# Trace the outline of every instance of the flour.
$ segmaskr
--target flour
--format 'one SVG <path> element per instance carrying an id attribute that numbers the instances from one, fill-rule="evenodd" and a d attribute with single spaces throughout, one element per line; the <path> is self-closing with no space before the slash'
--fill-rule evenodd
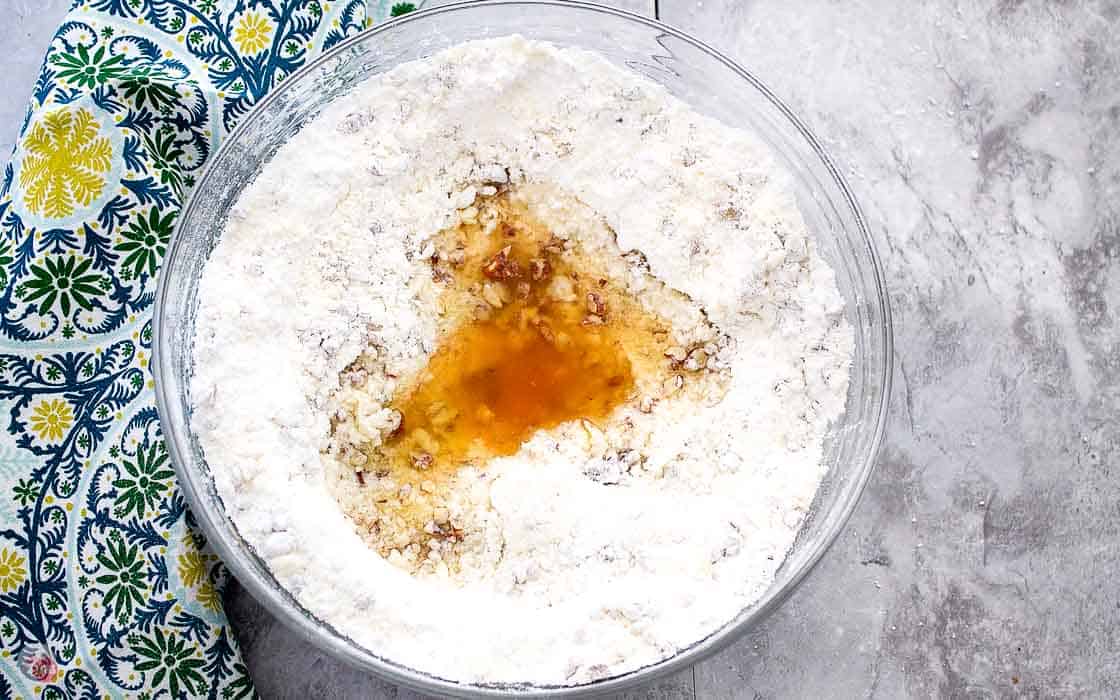
<path id="1" fill-rule="evenodd" d="M 823 475 L 822 444 L 828 425 L 843 412 L 853 340 L 832 272 L 818 255 L 779 169 L 755 138 L 698 115 L 657 87 L 596 57 L 514 37 L 462 45 L 372 79 L 333 104 L 287 143 L 242 194 L 204 271 L 197 320 L 193 423 L 229 515 L 280 581 L 313 614 L 382 657 L 449 680 L 574 685 L 657 662 L 713 632 L 764 593 L 791 544 Z M 440 256 L 437 233 L 485 211 L 485 199 L 504 187 L 562 238 L 597 251 L 611 279 L 671 325 L 665 382 L 639 378 L 637 394 L 600 426 L 576 420 L 534 434 L 515 454 L 462 468 L 445 486 L 431 485 L 457 544 L 418 557 L 405 544 L 383 556 L 368 544 L 360 517 L 362 502 L 380 482 L 372 470 L 359 483 L 338 431 L 360 440 L 387 439 L 396 428 L 388 403 L 409 377 L 419 376 L 447 331 L 431 260 Z"/>

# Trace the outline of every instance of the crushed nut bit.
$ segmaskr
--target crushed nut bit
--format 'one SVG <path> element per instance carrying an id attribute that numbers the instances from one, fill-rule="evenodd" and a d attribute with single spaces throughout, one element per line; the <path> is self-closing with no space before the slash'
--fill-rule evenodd
<path id="1" fill-rule="evenodd" d="M 477 305 L 474 310 L 474 318 L 478 321 L 487 321 L 492 315 L 493 307 L 483 301 Z"/>
<path id="2" fill-rule="evenodd" d="M 695 372 L 703 369 L 706 365 L 708 357 L 702 348 L 696 348 L 688 355 L 683 365 L 687 371 Z"/>
<path id="3" fill-rule="evenodd" d="M 587 294 L 586 301 L 587 310 L 593 315 L 605 318 L 607 309 L 606 305 L 601 296 L 592 292 Z"/>
<path id="4" fill-rule="evenodd" d="M 727 204 L 718 211 L 721 218 L 728 221 L 738 220 L 742 217 L 742 212 L 738 208 L 731 204 Z"/>
<path id="5" fill-rule="evenodd" d="M 565 241 L 554 234 L 552 234 L 548 242 L 543 247 L 544 252 L 554 255 L 559 255 L 566 249 Z"/>
<path id="6" fill-rule="evenodd" d="M 391 409 L 389 415 L 386 427 L 386 433 L 390 435 L 395 435 L 402 425 L 403 415 L 399 410 Z"/>
<path id="7" fill-rule="evenodd" d="M 606 665 L 600 664 L 596 664 L 589 667 L 588 670 L 589 677 L 595 680 L 607 677 L 610 673 L 609 669 Z"/>
<path id="8" fill-rule="evenodd" d="M 531 286 L 529 282 L 521 281 L 516 284 L 516 294 L 518 298 L 524 299 L 529 297 L 531 290 Z"/>
<path id="9" fill-rule="evenodd" d="M 683 377 L 680 375 L 674 375 L 664 380 L 662 385 L 663 395 L 667 397 L 673 395 L 683 387 L 684 381 Z"/>
<path id="10" fill-rule="evenodd" d="M 447 258 L 448 263 L 454 267 L 459 267 L 466 261 L 466 253 L 463 248 L 459 247 L 448 253 Z"/>
<path id="11" fill-rule="evenodd" d="M 483 267 L 483 273 L 487 278 L 495 280 L 507 280 L 519 278 L 521 275 L 520 267 L 517 262 L 509 257 L 512 247 L 507 245 L 492 257 Z"/>
<path id="12" fill-rule="evenodd" d="M 602 317 L 595 314 L 589 314 L 584 317 L 581 323 L 585 326 L 599 326 L 604 325 L 605 321 Z"/>
<path id="13" fill-rule="evenodd" d="M 412 467 L 420 471 L 425 471 L 431 468 L 435 458 L 429 453 L 425 452 L 421 452 L 412 455 Z"/>
<path id="14" fill-rule="evenodd" d="M 650 272 L 650 267 L 647 259 L 644 253 L 637 249 L 633 249 L 623 254 L 623 258 L 627 261 L 629 265 L 638 270 L 646 272 Z"/>
<path id="15" fill-rule="evenodd" d="M 529 263 L 529 268 L 531 276 L 534 281 L 542 281 L 551 274 L 551 266 L 547 259 L 541 258 L 532 258 Z"/>
<path id="16" fill-rule="evenodd" d="M 664 356 L 678 363 L 683 362 L 687 356 L 687 352 L 683 347 L 675 346 L 668 349 L 664 352 Z"/>
<path id="17" fill-rule="evenodd" d="M 652 412 L 655 401 L 651 396 L 643 396 L 639 402 L 639 411 L 644 414 L 648 414 Z"/>
<path id="18" fill-rule="evenodd" d="M 344 376 L 347 382 L 356 388 L 360 388 L 364 386 L 368 378 L 368 373 L 364 368 L 358 367 L 358 368 L 345 372 L 343 376 Z"/>

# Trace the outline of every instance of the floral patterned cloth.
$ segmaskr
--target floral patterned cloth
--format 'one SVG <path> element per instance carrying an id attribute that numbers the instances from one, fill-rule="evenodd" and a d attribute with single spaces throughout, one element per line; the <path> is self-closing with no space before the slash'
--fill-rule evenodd
<path id="1" fill-rule="evenodd" d="M 182 204 L 208 157 L 255 102 L 312 57 L 390 13 L 391 7 L 377 0 L 78 0 L 51 42 L 15 151 L 0 180 L 0 408 L 8 428 L 0 437 L 0 698 L 242 698 L 254 692 L 222 610 L 220 594 L 227 573 L 193 526 L 168 459 L 153 401 L 151 310 L 159 267 Z"/>

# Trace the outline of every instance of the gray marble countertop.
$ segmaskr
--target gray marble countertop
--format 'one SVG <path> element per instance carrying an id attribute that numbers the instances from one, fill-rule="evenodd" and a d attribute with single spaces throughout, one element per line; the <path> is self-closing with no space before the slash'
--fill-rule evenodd
<path id="1" fill-rule="evenodd" d="M 867 213 L 885 264 L 895 318 L 896 386 L 887 438 L 875 475 L 850 525 L 811 576 L 777 613 L 732 647 L 693 668 L 627 695 L 636 698 L 1067 698 L 1120 697 L 1120 474 L 1112 474 L 1120 456 L 1120 4 L 1110 0 L 1053 3 L 1010 0 L 903 2 L 888 0 L 813 1 L 660 0 L 660 17 L 736 57 L 805 118 L 841 164 Z M 342 666 L 291 636 L 246 595 L 233 592 L 229 608 L 259 690 L 265 698 L 416 697 Z M 10 150 L 43 51 L 68 2 L 12 2 L 0 31 L 6 69 L 0 73 L 0 151 Z M 644 0 L 618 3 L 647 11 Z"/>

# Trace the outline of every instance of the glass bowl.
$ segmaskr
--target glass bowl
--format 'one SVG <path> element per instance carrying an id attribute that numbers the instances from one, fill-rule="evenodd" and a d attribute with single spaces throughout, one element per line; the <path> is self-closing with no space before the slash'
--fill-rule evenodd
<path id="1" fill-rule="evenodd" d="M 615 691 L 645 682 L 698 661 L 729 644 L 772 612 L 798 585 L 838 536 L 869 479 L 883 432 L 892 371 L 891 319 L 881 267 L 860 209 L 836 166 L 804 124 L 754 76 L 705 44 L 663 24 L 629 13 L 591 4 L 550 0 L 466 2 L 406 15 L 342 43 L 289 78 L 246 115 L 213 156 L 184 209 L 165 259 L 155 307 L 157 404 L 164 434 L 185 495 L 202 530 L 236 577 L 269 611 L 314 645 L 355 666 L 412 689 L 444 696 L 491 697 L 572 696 Z M 798 205 L 823 254 L 834 269 L 856 339 L 845 414 L 833 427 L 824 449 L 828 471 L 793 547 L 764 595 L 710 636 L 656 664 L 594 683 L 567 687 L 465 685 L 407 668 L 356 644 L 306 611 L 276 580 L 226 516 L 203 453 L 189 426 L 194 324 L 200 274 L 223 229 L 225 217 L 242 190 L 280 146 L 330 102 L 369 77 L 463 41 L 514 34 L 595 52 L 656 82 L 697 110 L 730 125 L 750 129 L 764 140 L 793 177 Z"/>

